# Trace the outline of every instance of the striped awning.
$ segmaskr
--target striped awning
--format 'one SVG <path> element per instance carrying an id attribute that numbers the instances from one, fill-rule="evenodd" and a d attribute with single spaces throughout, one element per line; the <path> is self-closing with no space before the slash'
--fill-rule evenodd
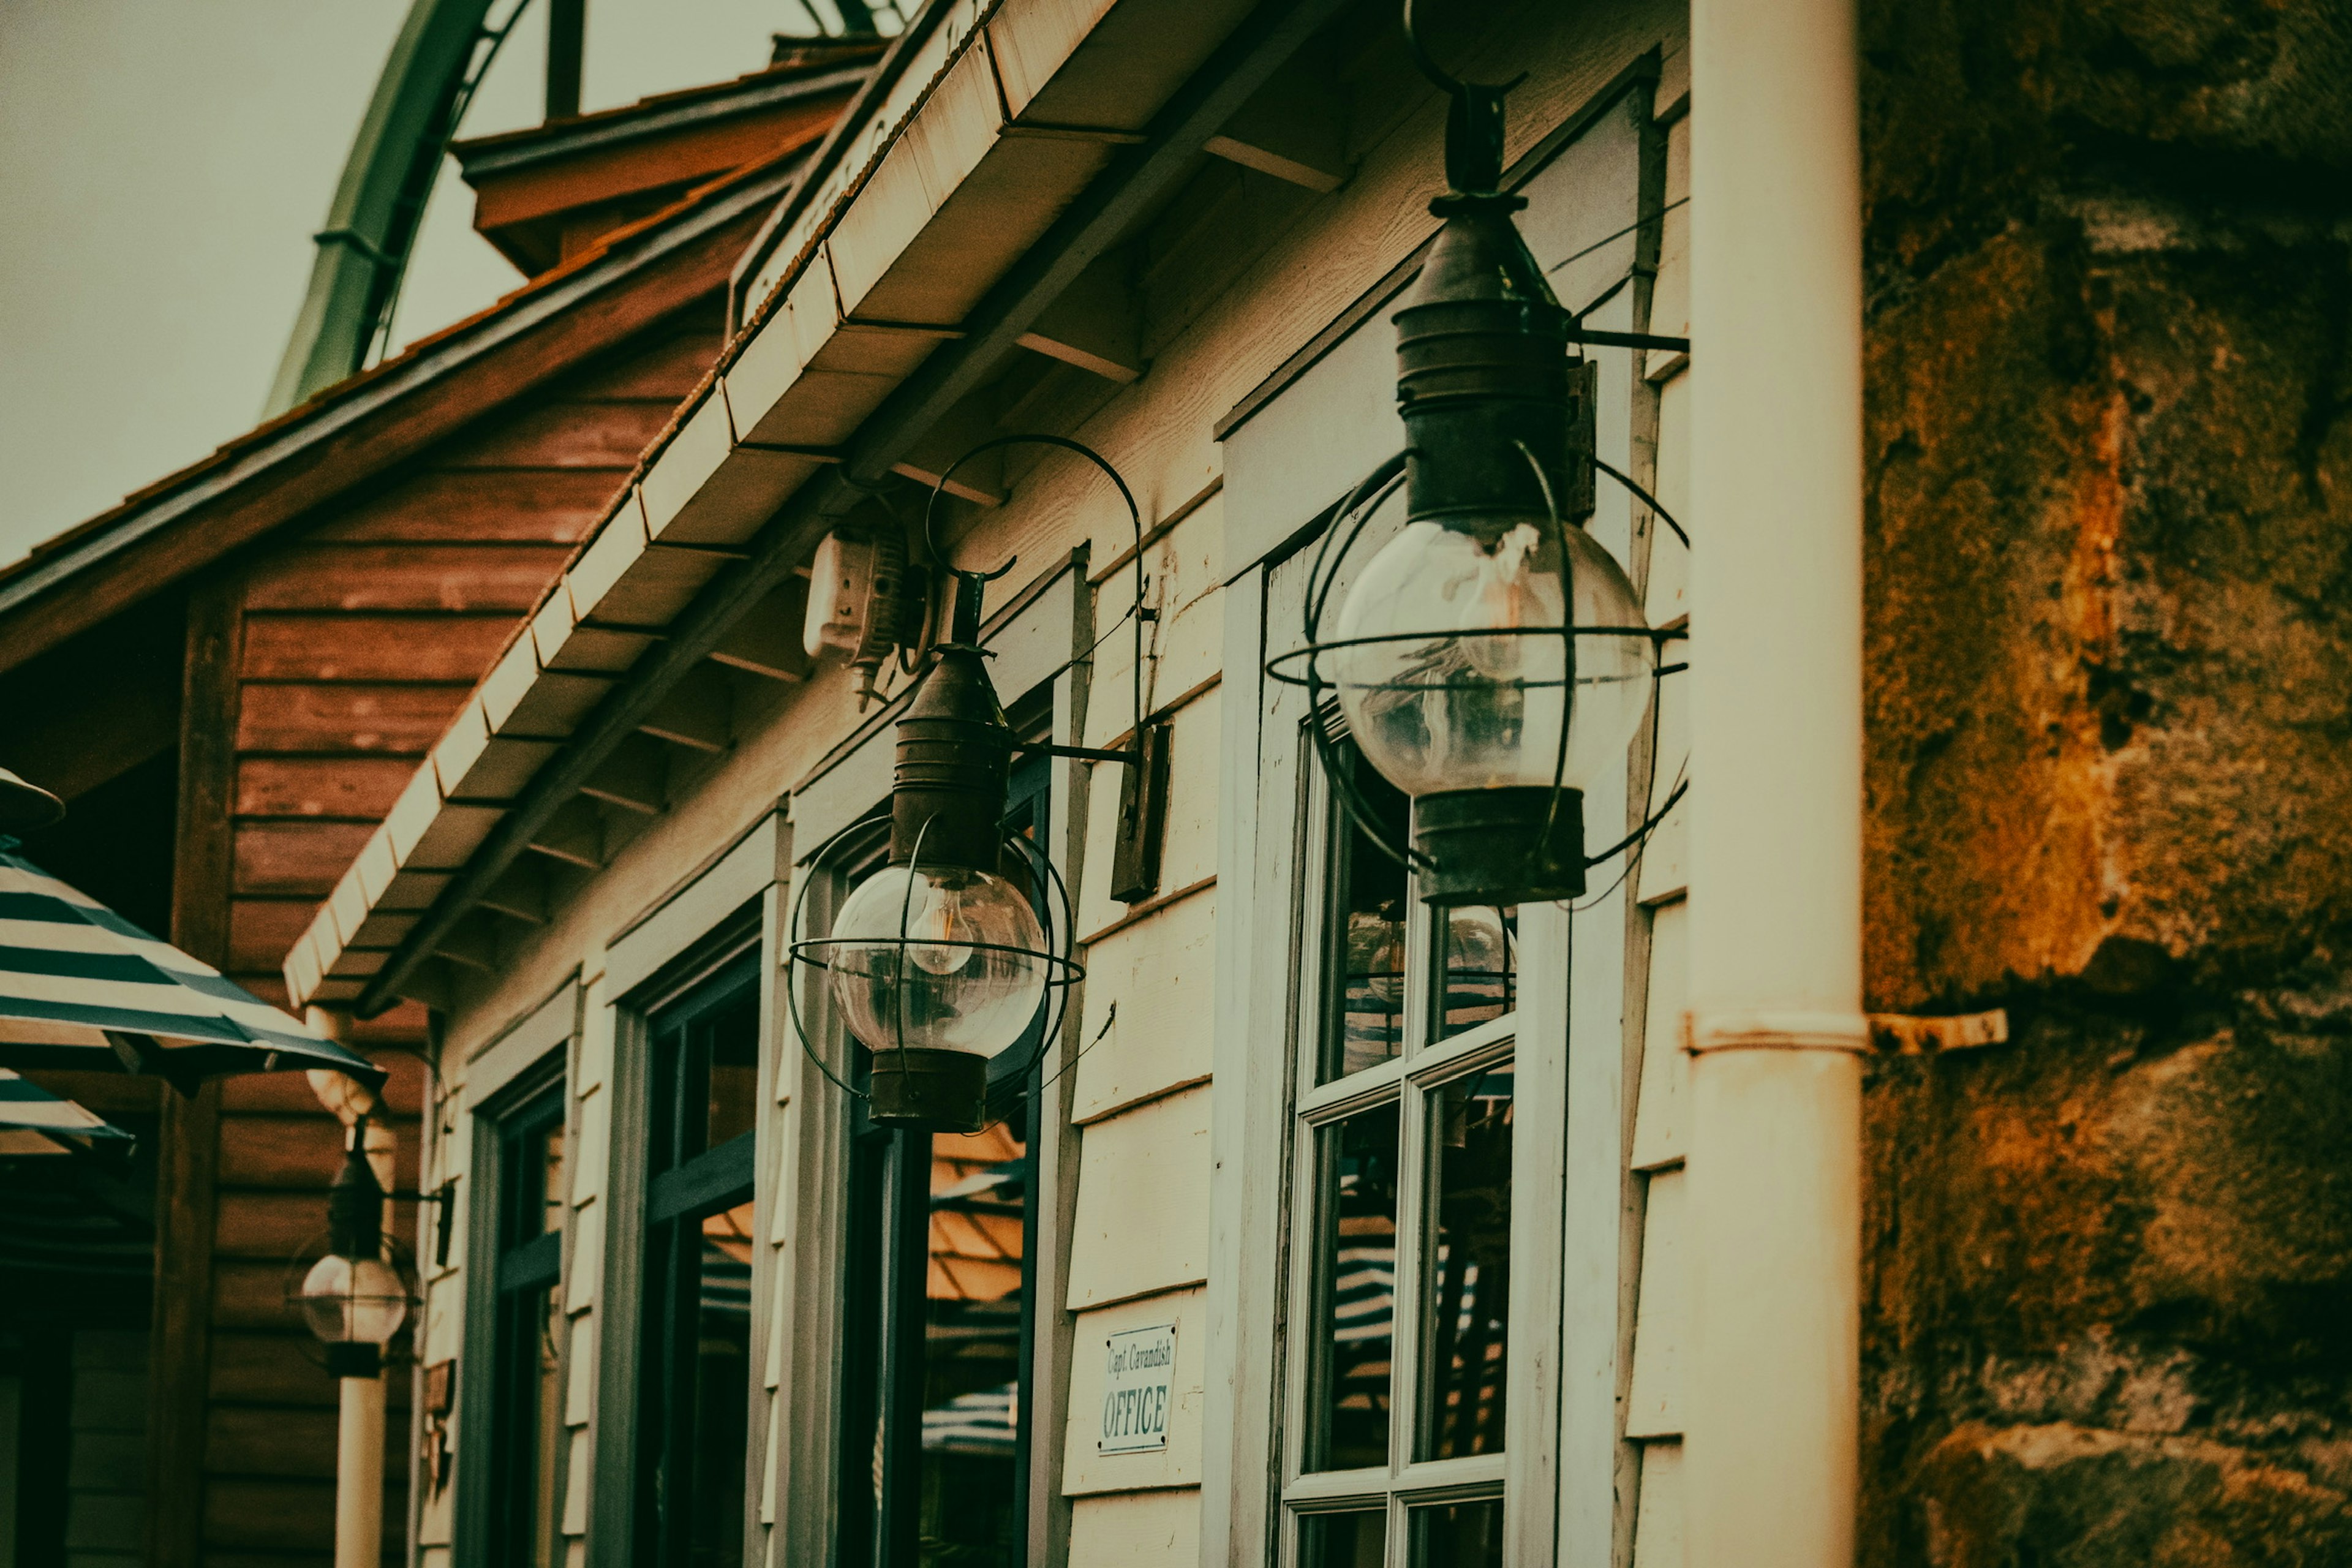
<path id="1" fill-rule="evenodd" d="M 0 1066 L 154 1073 L 185 1091 L 209 1078 L 260 1071 L 331 1068 L 380 1088 L 385 1075 L 371 1063 L 257 998 L 215 970 L 156 938 L 15 853 L 0 849 Z"/>
<path id="2" fill-rule="evenodd" d="M 33 1154 L 54 1155 L 108 1144 L 127 1149 L 134 1135 L 110 1123 L 76 1102 L 56 1095 L 7 1068 L 0 1068 L 0 1156 Z"/>

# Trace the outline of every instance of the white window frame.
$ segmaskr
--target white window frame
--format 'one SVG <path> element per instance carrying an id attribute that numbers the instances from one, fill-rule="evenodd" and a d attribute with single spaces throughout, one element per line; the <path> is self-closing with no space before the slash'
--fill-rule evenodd
<path id="1" fill-rule="evenodd" d="M 1410 888 L 1403 1049 L 1396 1058 L 1318 1084 L 1324 1005 L 1316 955 L 1325 951 L 1334 812 L 1330 783 L 1307 747 L 1305 693 L 1269 682 L 1260 733 L 1260 837 L 1288 835 L 1295 982 L 1282 1015 L 1259 1021 L 1262 1047 L 1269 1025 L 1283 1035 L 1287 1176 L 1281 1228 L 1285 1332 L 1277 1348 L 1281 1416 L 1274 1562 L 1297 1563 L 1303 1516 L 1370 1502 L 1384 1507 L 1389 1568 L 1406 1568 L 1413 1506 L 1503 1497 L 1505 1560 L 1513 1563 L 1550 1560 L 1553 1546 L 1567 1064 L 1568 916 L 1559 905 L 1525 905 L 1519 913 L 1517 1005 L 1513 1012 L 1441 1040 L 1431 1040 L 1432 916 Z M 1513 1184 L 1505 1439 L 1501 1453 L 1415 1461 L 1423 1315 L 1421 1303 L 1430 1153 L 1424 1133 L 1428 1093 L 1445 1083 L 1507 1059 L 1514 1064 Z M 1302 1468 L 1314 1357 L 1318 1158 L 1315 1131 L 1349 1114 L 1390 1101 L 1400 1103 L 1399 1243 L 1394 1267 L 1389 1463 L 1381 1468 L 1308 1472 Z M 1295 622 L 1309 552 L 1303 552 L 1267 573 L 1266 617 L 1278 627 Z"/>

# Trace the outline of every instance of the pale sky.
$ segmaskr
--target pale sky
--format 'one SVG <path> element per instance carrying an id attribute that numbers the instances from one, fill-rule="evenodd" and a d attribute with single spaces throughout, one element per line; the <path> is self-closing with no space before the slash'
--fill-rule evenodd
<path id="1" fill-rule="evenodd" d="M 255 425 L 309 277 L 313 247 L 356 127 L 410 0 L 0 0 L 0 563 L 101 510 Z M 592 110 L 761 68 L 774 32 L 811 30 L 801 0 L 590 0 L 583 108 Z M 470 228 L 471 195 L 446 163 L 403 292 L 392 342 L 401 345 L 476 310 L 519 284 L 520 276 Z M 517 129 L 541 118 L 544 0 L 527 10 L 474 101 L 461 136 Z M 494 24 L 515 0 L 493 0 Z"/>

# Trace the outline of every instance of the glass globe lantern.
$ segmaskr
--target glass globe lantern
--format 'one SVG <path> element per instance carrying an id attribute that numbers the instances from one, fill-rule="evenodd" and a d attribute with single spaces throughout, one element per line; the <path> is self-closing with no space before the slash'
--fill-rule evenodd
<path id="1" fill-rule="evenodd" d="M 1413 852 L 1422 899 L 1433 906 L 1507 905 L 1577 897 L 1585 889 L 1581 791 L 1621 763 L 1650 700 L 1655 644 L 1626 574 L 1581 525 L 1592 509 L 1595 374 L 1570 342 L 1582 329 L 1553 295 L 1512 218 L 1525 199 L 1499 193 L 1502 89 L 1457 83 L 1423 64 L 1456 100 L 1446 144 L 1450 190 L 1430 205 L 1443 223 L 1411 294 L 1394 317 L 1399 335 L 1398 401 L 1409 440 L 1404 460 L 1406 526 L 1368 563 L 1340 605 L 1336 637 L 1321 644 L 1310 624 L 1307 685 L 1334 687 L 1355 741 L 1370 764 L 1412 800 Z"/>
<path id="2" fill-rule="evenodd" d="M 1047 979 L 1043 927 L 1025 896 L 1005 878 L 970 867 L 888 866 L 859 885 L 843 909 L 833 931 L 832 988 L 852 1033 L 877 1052 L 919 1050 L 954 1053 L 984 1062 L 1015 1044 L 1043 1005 Z"/>
<path id="3" fill-rule="evenodd" d="M 1537 515 L 1414 520 L 1369 563 L 1340 607 L 1338 644 L 1323 661 L 1356 742 L 1374 769 L 1414 800 L 1415 843 L 1433 863 L 1423 872 L 1424 894 L 1446 904 L 1508 902 L 1580 892 L 1581 826 L 1581 792 L 1619 766 L 1649 704 L 1654 654 L 1634 589 L 1615 560 L 1580 527 Z M 1529 851 L 1528 875 L 1507 882 L 1498 854 L 1516 846 Z"/>
<path id="4" fill-rule="evenodd" d="M 871 1053 L 869 1111 L 877 1122 L 935 1131 L 975 1132 L 984 1126 L 989 1062 L 1020 1041 L 1044 1011 L 1049 985 L 1066 983 L 1076 968 L 1057 952 L 1026 890 L 999 872 L 1006 843 L 1002 829 L 1013 738 L 972 637 L 977 612 L 959 603 L 957 639 L 943 644 L 898 728 L 889 861 L 852 890 L 825 937 L 794 943 L 794 956 L 827 970 L 833 996 L 849 1030 Z"/>
<path id="5" fill-rule="evenodd" d="M 330 1250 L 310 1267 L 293 1297 L 304 1323 L 326 1347 L 329 1371 L 340 1378 L 373 1378 L 380 1372 L 383 1350 L 406 1321 L 411 1303 L 406 1279 L 385 1257 L 382 1224 L 383 1194 L 365 1153 L 365 1119 L 354 1126 L 344 1164 L 329 1190 Z"/>
<path id="6" fill-rule="evenodd" d="M 317 1260 L 303 1279 L 299 1297 L 305 1322 L 316 1338 L 327 1344 L 355 1344 L 381 1348 L 390 1342 L 405 1321 L 409 1304 L 404 1285 L 393 1267 L 377 1257 L 351 1258 L 331 1253 Z"/>

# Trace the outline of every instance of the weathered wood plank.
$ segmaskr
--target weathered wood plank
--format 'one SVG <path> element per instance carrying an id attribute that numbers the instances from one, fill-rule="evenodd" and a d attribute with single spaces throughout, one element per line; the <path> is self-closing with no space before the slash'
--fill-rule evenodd
<path id="1" fill-rule="evenodd" d="M 243 823 L 236 828 L 235 888 L 239 894 L 274 894 L 323 899 L 355 858 L 373 829 L 372 825 L 319 819 Z"/>
<path id="2" fill-rule="evenodd" d="M 203 1489 L 202 1537 L 207 1546 L 316 1553 L 332 1539 L 335 1497 L 332 1480 L 271 1480 L 223 1477 Z"/>
<path id="3" fill-rule="evenodd" d="M 380 822 L 413 775 L 416 763 L 395 756 L 342 756 L 322 757 L 245 757 L 238 762 L 236 813 L 242 817 L 339 817 Z"/>
<path id="4" fill-rule="evenodd" d="M 1200 1495 L 1196 1488 L 1091 1495 L 1073 1500 L 1069 1561 L 1110 1568 L 1190 1568 L 1199 1562 Z"/>
<path id="5" fill-rule="evenodd" d="M 583 399 L 643 399 L 665 401 L 674 405 L 692 393 L 716 359 L 724 339 L 721 315 L 714 310 L 693 325 L 670 335 L 642 338 L 606 364 L 584 374 L 565 388 L 568 395 Z"/>
<path id="6" fill-rule="evenodd" d="M 278 1479 L 331 1479 L 336 1472 L 336 1415 L 326 1409 L 258 1409 L 214 1406 L 207 1420 L 205 1468 L 210 1476 L 247 1476 Z"/>
<path id="7" fill-rule="evenodd" d="M 194 1095 L 167 1097 L 160 1142 L 152 1425 L 147 1480 L 147 1560 L 160 1568 L 197 1568 L 202 1544 L 196 1524 L 205 1492 L 201 1467 L 210 1329 L 204 1305 L 211 1296 L 219 1093 L 208 1085 Z M 171 939 L 191 955 L 217 965 L 226 958 L 234 851 L 228 808 L 234 788 L 233 735 L 238 723 L 237 668 L 243 584 L 226 571 L 194 585 L 189 597 L 184 647 Z"/>
<path id="8" fill-rule="evenodd" d="M 225 1112 L 268 1112 L 305 1115 L 320 1108 L 302 1072 L 241 1075 L 223 1082 L 222 1104 Z M 416 1114 L 423 1084 L 423 1066 L 415 1057 L 398 1051 L 383 1050 L 372 1053 L 372 1058 L 390 1075 L 384 1096 L 394 1120 L 389 1123 L 401 1137 Z M 422 1047 L 425 1037 L 421 1026 L 403 1044 L 411 1048 Z M 404 1003 L 393 1015 L 423 1011 L 416 1005 Z"/>
<path id="9" fill-rule="evenodd" d="M 630 468 L 667 422 L 675 407 L 674 400 L 662 398 L 603 402 L 554 401 L 521 414 L 485 434 L 454 446 L 436 459 L 442 468 L 559 468 L 623 469 Z"/>
<path id="10" fill-rule="evenodd" d="M 225 1114 L 221 1122 L 220 1181 L 225 1206 L 236 1200 L 236 1189 L 261 1188 L 300 1192 L 323 1196 L 343 1163 L 345 1132 L 340 1121 L 324 1112 L 314 1100 L 310 1115 Z M 394 1156 L 395 1187 L 414 1191 L 416 1173 L 416 1138 L 399 1137 Z"/>
<path id="11" fill-rule="evenodd" d="M 209 1318 L 216 1330 L 281 1331 L 298 1326 L 284 1300 L 289 1258 L 224 1259 L 215 1262 Z"/>
<path id="12" fill-rule="evenodd" d="M 334 1408 L 338 1401 L 335 1383 L 308 1352 L 307 1336 L 289 1320 L 283 1331 L 275 1332 L 244 1330 L 217 1331 L 215 1336 L 209 1394 L 216 1402 Z M 406 1379 L 394 1377 L 387 1391 L 395 1395 L 405 1388 Z"/>
<path id="13" fill-rule="evenodd" d="M 310 543 L 476 542 L 576 543 L 606 511 L 621 480 L 616 475 L 602 469 L 521 468 L 425 471 L 344 509 L 331 509 L 302 537 Z"/>
<path id="14" fill-rule="evenodd" d="M 221 1194 L 215 1235 L 216 1257 L 274 1262 L 278 1271 L 278 1311 L 283 1313 L 283 1276 L 289 1262 L 305 1247 L 323 1238 L 325 1224 L 324 1188 L 315 1191 L 231 1192 Z M 414 1236 L 415 1221 L 414 1202 L 396 1202 L 394 1234 Z"/>
<path id="15" fill-rule="evenodd" d="M 475 682 L 480 679 L 515 628 L 516 616 L 503 612 L 486 615 L 432 615 L 265 614 L 248 616 L 241 674 L 247 680 Z"/>
<path id="16" fill-rule="evenodd" d="M 564 548 L 530 544 L 352 544 L 293 547 L 275 553 L 256 573 L 247 596 L 247 610 L 505 612 L 520 613 L 534 606 L 570 555 Z"/>
<path id="17" fill-rule="evenodd" d="M 360 752 L 419 757 L 439 738 L 470 689 L 465 686 L 264 684 L 246 689 L 235 729 L 237 750 L 248 752 Z"/>
<path id="18" fill-rule="evenodd" d="M 1136 1108 L 1084 1130 L 1080 1186 L 1073 1227 L 1068 1308 L 1079 1311 L 1139 1295 L 1198 1283 L 1207 1278 L 1210 1165 L 1209 1137 L 1210 1089 L 1204 1085 Z"/>
<path id="19" fill-rule="evenodd" d="M 307 930 L 316 912 L 316 901 L 307 898 L 239 899 L 233 901 L 230 913 L 229 968 L 233 970 L 259 969 L 281 962 L 289 949 Z"/>

